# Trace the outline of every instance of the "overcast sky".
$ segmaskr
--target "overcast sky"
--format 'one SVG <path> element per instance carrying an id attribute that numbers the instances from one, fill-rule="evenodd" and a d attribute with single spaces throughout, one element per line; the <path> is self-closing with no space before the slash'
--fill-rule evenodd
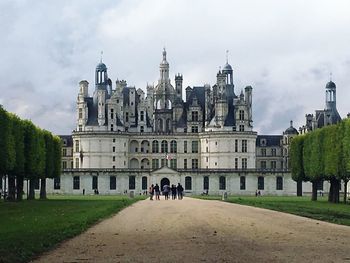
<path id="1" fill-rule="evenodd" d="M 1 0 L 0 5 L 0 81 L 0 102 L 6 109 L 32 121 L 39 126 L 59 134 L 70 134 L 75 127 L 75 108 L 79 81 L 85 79 L 90 82 L 89 93 L 94 91 L 94 71 L 103 49 L 103 60 L 108 68 L 108 73 L 113 82 L 117 79 L 125 79 L 129 85 L 144 89 L 148 83 L 157 83 L 162 50 L 165 45 L 173 83 L 175 73 L 183 73 L 184 87 L 215 83 L 217 70 L 225 64 L 226 50 L 229 50 L 229 62 L 233 68 L 236 94 L 247 85 L 253 86 L 253 111 L 254 129 L 261 134 L 279 134 L 288 127 L 291 119 L 297 128 L 305 123 L 305 114 L 325 107 L 324 87 L 331 77 L 337 86 L 337 108 L 343 118 L 350 110 L 350 1 L 279 1 L 244 0 L 240 1 L 141 0 L 111 1 L 94 0 L 86 1 Z"/>

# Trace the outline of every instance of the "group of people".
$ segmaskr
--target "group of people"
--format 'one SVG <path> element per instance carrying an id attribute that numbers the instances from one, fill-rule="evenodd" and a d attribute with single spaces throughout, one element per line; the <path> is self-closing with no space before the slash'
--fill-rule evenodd
<path id="1" fill-rule="evenodd" d="M 163 193 L 165 197 L 165 201 L 169 199 L 169 194 L 171 193 L 172 200 L 178 199 L 181 200 L 183 199 L 183 193 L 184 189 L 180 183 L 179 182 L 177 186 L 173 184 L 171 187 L 169 185 L 165 185 L 164 184 L 162 193 Z M 150 200 L 153 200 L 154 195 L 156 200 L 160 200 L 160 196 L 161 190 L 159 185 L 157 183 L 156 185 L 152 184 L 149 188 Z"/>

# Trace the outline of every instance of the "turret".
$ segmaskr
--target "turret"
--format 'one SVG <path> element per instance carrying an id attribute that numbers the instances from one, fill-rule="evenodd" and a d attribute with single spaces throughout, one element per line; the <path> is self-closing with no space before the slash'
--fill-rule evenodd
<path id="1" fill-rule="evenodd" d="M 88 85 L 89 85 L 88 81 L 84 80 L 83 80 L 79 82 L 79 95 L 80 95 L 84 98 L 88 97 Z"/>
<path id="2" fill-rule="evenodd" d="M 334 82 L 333 81 L 329 81 L 326 86 L 325 101 L 325 109 L 327 110 L 331 110 L 336 109 L 336 86 Z"/>

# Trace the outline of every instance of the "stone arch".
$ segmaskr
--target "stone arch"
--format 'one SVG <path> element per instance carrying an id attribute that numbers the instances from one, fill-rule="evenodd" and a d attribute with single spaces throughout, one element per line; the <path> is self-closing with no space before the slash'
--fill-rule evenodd
<path id="1" fill-rule="evenodd" d="M 130 153 L 134 153 L 138 152 L 139 148 L 139 142 L 135 140 L 132 140 L 130 143 L 129 147 L 129 151 Z"/>
<path id="2" fill-rule="evenodd" d="M 147 140 L 143 140 L 141 143 L 141 152 L 148 153 L 150 152 L 150 142 Z"/>
<path id="3" fill-rule="evenodd" d="M 141 169 L 149 169 L 150 167 L 150 162 L 147 158 L 143 158 L 141 161 Z"/>

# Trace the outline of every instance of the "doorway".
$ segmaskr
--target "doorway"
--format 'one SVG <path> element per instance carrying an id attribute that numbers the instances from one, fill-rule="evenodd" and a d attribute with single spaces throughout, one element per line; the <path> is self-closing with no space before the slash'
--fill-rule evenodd
<path id="1" fill-rule="evenodd" d="M 161 183 L 160 187 L 161 185 L 161 191 L 163 191 L 164 184 L 165 185 L 166 185 L 170 186 L 170 182 L 168 178 L 165 178 L 161 179 L 160 185 Z"/>

